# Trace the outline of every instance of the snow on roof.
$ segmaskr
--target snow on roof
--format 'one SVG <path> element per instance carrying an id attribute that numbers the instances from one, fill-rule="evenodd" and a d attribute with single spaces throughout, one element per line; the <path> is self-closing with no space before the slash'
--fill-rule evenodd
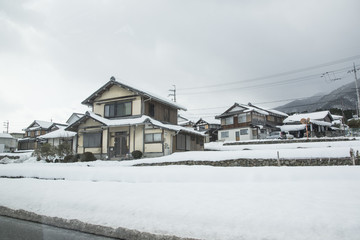
<path id="1" fill-rule="evenodd" d="M 209 124 L 220 125 L 221 125 L 221 123 L 220 119 L 215 119 L 215 117 L 202 117 L 198 120 L 200 121 L 201 119 L 207 123 Z"/>
<path id="2" fill-rule="evenodd" d="M 187 111 L 185 107 L 179 104 L 168 99 L 153 93 L 151 93 L 148 91 L 143 90 L 142 87 L 136 86 L 133 83 L 129 84 L 124 81 L 120 82 L 116 81 L 114 77 L 113 76 L 109 82 L 108 82 L 103 86 L 82 102 L 82 104 L 89 105 L 91 105 L 94 99 L 106 89 L 110 87 L 111 86 L 116 85 L 129 90 L 135 92 L 140 95 L 149 97 L 150 98 L 155 100 L 166 104 L 176 108 L 179 109 Z"/>
<path id="3" fill-rule="evenodd" d="M 288 117 L 288 114 L 282 112 L 277 110 L 272 109 L 268 109 L 266 110 L 275 114 L 283 116 Z"/>
<path id="4" fill-rule="evenodd" d="M 7 133 L 0 133 L 0 138 L 4 138 L 15 139 L 13 136 Z"/>
<path id="5" fill-rule="evenodd" d="M 49 122 L 45 121 L 35 120 L 35 121 L 39 126 L 43 128 L 47 128 L 51 127 L 54 123 L 53 122 Z"/>
<path id="6" fill-rule="evenodd" d="M 69 124 L 70 124 L 74 122 L 78 119 L 82 117 L 83 116 L 85 115 L 81 113 L 73 113 L 66 122 Z"/>
<path id="7" fill-rule="evenodd" d="M 103 123 L 104 125 L 111 126 L 127 126 L 132 125 L 149 123 L 155 126 L 179 132 L 180 131 L 186 132 L 198 135 L 204 136 L 206 135 L 202 133 L 197 131 L 192 128 L 183 127 L 178 125 L 166 124 L 163 123 L 159 121 L 155 120 L 148 116 L 144 115 L 140 116 L 142 117 L 123 119 L 107 119 L 100 116 L 92 112 L 88 111 L 85 115 L 84 117 L 88 116 L 99 122 Z"/>
<path id="8" fill-rule="evenodd" d="M 343 119 L 343 116 L 337 115 L 332 114 L 333 119 L 335 120 L 339 120 Z"/>
<path id="9" fill-rule="evenodd" d="M 332 124 L 333 123 L 326 122 L 324 121 L 310 120 L 311 123 L 321 126 L 326 126 L 330 127 Z"/>
<path id="10" fill-rule="evenodd" d="M 34 130 L 43 129 L 48 129 L 52 126 L 54 125 L 59 126 L 65 126 L 67 125 L 58 123 L 43 121 L 39 120 L 35 120 L 32 124 L 29 124 L 31 125 L 24 130 L 30 130 L 30 131 Z"/>
<path id="11" fill-rule="evenodd" d="M 261 107 L 256 106 L 250 103 L 246 105 L 247 104 L 243 104 L 235 103 L 232 107 L 220 115 L 219 115 L 214 118 L 218 118 L 224 116 L 229 116 L 234 112 L 245 112 L 243 113 L 252 112 L 256 112 L 263 115 L 268 115 L 273 114 L 282 116 L 286 117 L 288 116 L 287 114 L 276 110 L 263 108 Z"/>
<path id="12" fill-rule="evenodd" d="M 58 129 L 49 133 L 39 136 L 39 138 L 47 139 L 60 138 L 71 138 L 75 136 L 76 134 L 76 132 L 68 131 L 64 129 L 67 127 L 63 127 L 63 126 Z"/>
<path id="13" fill-rule="evenodd" d="M 301 124 L 297 125 L 288 125 L 276 126 L 281 129 L 281 131 L 289 132 L 290 131 L 298 131 L 303 130 L 307 127 L 306 126 L 305 124 Z"/>
<path id="14" fill-rule="evenodd" d="M 310 118 L 310 120 L 323 120 L 328 114 L 332 119 L 332 116 L 330 112 L 328 111 L 322 111 L 320 112 L 307 113 L 299 114 L 294 114 L 290 116 L 289 116 L 283 121 L 284 123 L 299 122 L 302 120 L 300 119 L 306 118 L 304 119 Z"/>

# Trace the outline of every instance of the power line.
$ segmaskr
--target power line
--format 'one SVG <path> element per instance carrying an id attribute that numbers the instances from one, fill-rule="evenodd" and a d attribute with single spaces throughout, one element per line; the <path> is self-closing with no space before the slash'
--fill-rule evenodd
<path id="1" fill-rule="evenodd" d="M 291 99 L 286 99 L 274 101 L 264 102 L 257 102 L 252 104 L 266 104 L 278 102 L 290 101 L 293 100 L 293 101 L 298 100 L 303 100 L 307 98 L 295 98 Z M 281 108 L 289 108 L 306 106 L 313 105 L 321 103 L 328 103 L 333 101 L 323 101 L 321 102 L 311 103 L 305 104 L 301 104 L 293 106 L 283 107 Z M 189 111 L 200 110 L 205 110 L 218 109 L 223 108 L 221 109 L 229 108 L 229 106 L 225 106 L 221 107 L 206 108 L 188 109 Z M 220 112 L 212 113 L 209 112 L 205 113 L 200 113 L 202 114 L 194 113 L 186 113 L 189 115 L 202 116 L 207 115 L 209 116 L 218 114 Z M 325 96 L 323 94 L 322 96 L 313 96 L 313 98 L 321 98 Z M 343 93 L 354 93 L 354 91 L 347 91 Z M 326 96 L 331 95 L 337 95 L 335 94 L 327 94 Z"/>
<path id="2" fill-rule="evenodd" d="M 260 88 L 267 87 L 272 86 L 270 87 L 284 85 L 298 82 L 307 81 L 321 78 L 321 74 L 313 74 L 311 75 L 283 80 L 275 82 L 271 82 L 254 85 L 242 87 L 236 87 L 221 89 L 210 90 L 197 91 L 185 93 L 178 93 L 178 95 L 185 95 L 204 94 L 218 92 L 230 91 L 235 90 L 239 90 L 255 88 Z M 332 71 L 333 72 L 344 72 L 349 70 L 349 68 L 344 68 Z"/>
<path id="3" fill-rule="evenodd" d="M 201 89 L 205 87 L 209 88 L 222 86 L 226 85 L 230 85 L 247 82 L 252 82 L 271 78 L 284 76 L 289 75 L 296 73 L 302 72 L 319 68 L 338 64 L 354 60 L 360 58 L 360 55 L 356 55 L 350 57 L 344 58 L 337 60 L 321 64 L 316 65 L 311 67 L 302 68 L 294 70 L 284 72 L 270 75 L 266 76 L 253 78 L 242 80 L 238 80 L 236 81 L 218 84 L 215 84 L 204 86 L 184 88 L 178 88 L 178 90 L 200 89 Z"/>

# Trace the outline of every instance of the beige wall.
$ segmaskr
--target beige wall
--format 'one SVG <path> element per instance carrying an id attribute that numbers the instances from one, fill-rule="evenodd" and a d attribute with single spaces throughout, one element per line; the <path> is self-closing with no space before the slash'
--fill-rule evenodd
<path id="1" fill-rule="evenodd" d="M 92 119 L 88 119 L 86 122 L 82 123 L 79 125 L 78 138 L 78 142 L 77 153 L 82 153 L 86 151 L 89 151 L 95 154 L 100 154 L 102 149 L 100 148 L 85 148 L 84 150 L 83 143 L 83 133 L 86 132 L 97 132 L 102 131 L 101 126 L 102 128 L 102 124 Z M 103 153 L 107 153 L 107 149 L 105 147 L 105 152 L 103 148 Z M 103 136 L 103 143 L 104 141 L 104 134 Z"/>
<path id="2" fill-rule="evenodd" d="M 135 98 L 132 102 L 132 115 L 140 115 L 141 113 L 141 97 L 139 96 L 134 96 L 134 93 L 125 89 L 121 88 L 118 86 L 114 85 L 107 91 L 106 91 L 100 96 L 95 99 L 93 106 L 93 111 L 97 114 L 101 115 L 102 117 L 104 114 L 104 107 L 106 103 L 116 101 L 117 99 L 115 98 L 119 98 L 118 100 L 122 100 L 126 101 L 126 98 L 122 98 L 120 99 L 120 97 L 124 97 L 128 96 L 132 99 Z M 103 102 L 99 103 L 99 101 L 105 101 Z"/>
<path id="3" fill-rule="evenodd" d="M 145 146 L 144 153 L 157 153 L 162 152 L 162 143 L 145 143 Z M 145 130 L 145 134 L 158 133 L 162 134 L 162 129 L 150 128 L 146 129 Z M 163 136 L 162 137 L 163 139 Z"/>

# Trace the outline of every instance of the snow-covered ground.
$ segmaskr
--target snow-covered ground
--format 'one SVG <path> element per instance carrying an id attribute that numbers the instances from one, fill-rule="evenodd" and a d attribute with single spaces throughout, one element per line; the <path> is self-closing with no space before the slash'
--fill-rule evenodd
<path id="1" fill-rule="evenodd" d="M 218 168 L 201 166 L 191 167 L 184 166 L 150 167 L 121 167 L 105 166 L 101 167 L 73 166 L 63 166 L 59 164 L 46 164 L 51 166 L 38 171 L 38 176 L 46 177 L 50 176 L 63 177 L 67 180 L 41 180 L 28 178 L 18 179 L 0 179 L 0 205 L 15 209 L 22 209 L 40 214 L 68 219 L 78 219 L 85 222 L 114 227 L 122 227 L 160 234 L 173 234 L 178 236 L 208 239 L 357 239 L 360 234 L 360 167 L 301 167 Z M 2 165 L 0 176 L 17 170 L 15 166 L 10 170 L 9 165 Z M 24 166 L 24 170 L 35 171 L 36 167 L 32 168 Z M 41 169 L 45 164 L 35 164 Z"/>
<path id="2" fill-rule="evenodd" d="M 67 219 L 76 219 L 85 222 L 113 227 L 122 227 L 159 234 L 165 234 L 204 239 L 242 239 L 246 240 L 275 239 L 327 239 L 331 240 L 358 239 L 360 235 L 360 166 L 310 167 L 258 167 L 254 168 L 238 167 L 184 166 L 149 167 L 132 167 L 132 163 L 202 159 L 217 161 L 226 158 L 270 156 L 277 151 L 282 155 L 298 158 L 306 154 L 331 157 L 340 155 L 349 156 L 350 147 L 359 151 L 359 141 L 346 142 L 318 143 L 310 145 L 264 145 L 253 145 L 224 147 L 224 151 L 194 152 L 178 153 L 163 158 L 143 159 L 135 161 L 109 162 L 100 161 L 84 163 L 61 164 L 57 163 L 32 162 L 31 158 L 20 164 L 0 164 L 0 176 L 23 177 L 18 179 L 0 178 L 0 205 L 14 209 L 22 209 L 42 215 L 55 216 Z M 245 147 L 252 150 L 240 150 L 234 147 Z M 55 178 L 64 180 L 49 180 Z"/>

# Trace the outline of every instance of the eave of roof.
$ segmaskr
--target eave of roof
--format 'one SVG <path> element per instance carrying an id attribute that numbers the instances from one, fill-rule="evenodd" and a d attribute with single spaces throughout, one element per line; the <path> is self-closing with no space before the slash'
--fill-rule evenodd
<path id="1" fill-rule="evenodd" d="M 157 101 L 175 108 L 178 109 L 186 111 L 187 109 L 179 104 L 178 104 L 169 100 L 156 95 L 157 94 L 150 93 L 146 91 L 141 90 L 138 88 L 133 87 L 127 84 L 121 83 L 115 80 L 115 78 L 111 78 L 111 80 L 109 81 L 104 85 L 83 101 L 82 100 L 82 104 L 86 105 L 91 106 L 96 98 L 97 97 L 114 85 L 116 85 L 126 89 L 139 95 L 144 96 Z"/>
<path id="2" fill-rule="evenodd" d="M 111 127 L 122 126 L 130 126 L 144 124 L 148 123 L 158 127 L 178 132 L 182 131 L 198 135 L 204 136 L 206 135 L 197 131 L 192 128 L 188 128 L 177 125 L 167 124 L 165 124 L 150 117 L 145 115 L 142 115 L 141 117 L 122 119 L 107 119 L 95 114 L 96 113 L 90 112 L 86 112 L 86 114 L 75 122 L 66 128 L 64 129 L 70 131 L 75 128 L 74 127 L 82 122 L 87 118 L 91 118 L 97 121 L 105 126 Z"/>

